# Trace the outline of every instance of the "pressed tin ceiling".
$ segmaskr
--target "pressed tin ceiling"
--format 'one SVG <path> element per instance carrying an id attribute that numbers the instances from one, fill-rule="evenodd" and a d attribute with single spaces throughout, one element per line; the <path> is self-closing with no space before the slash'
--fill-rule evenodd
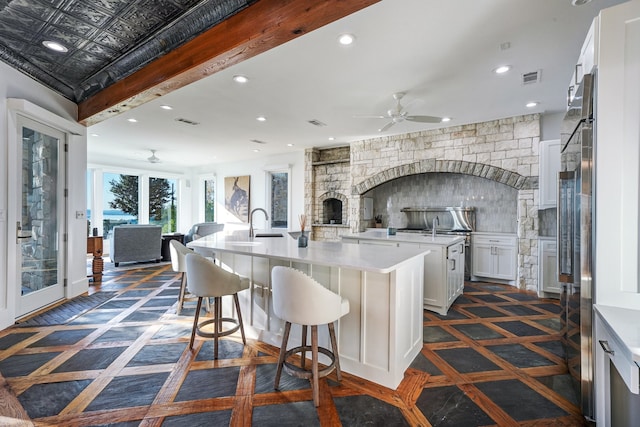
<path id="1" fill-rule="evenodd" d="M 252 4 L 257 0 L 18 0 L 10 1 L 0 0 L 0 59 L 78 104 L 143 67 L 155 59 L 169 52 Z M 56 41 L 69 49 L 64 53 L 52 51 L 43 46 L 42 42 L 47 40 Z"/>

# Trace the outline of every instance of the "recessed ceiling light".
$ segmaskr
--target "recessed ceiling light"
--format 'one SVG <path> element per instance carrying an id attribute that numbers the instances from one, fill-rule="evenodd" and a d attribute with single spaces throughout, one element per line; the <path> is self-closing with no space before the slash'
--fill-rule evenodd
<path id="1" fill-rule="evenodd" d="M 68 48 L 58 42 L 46 40 L 42 42 L 44 46 L 54 51 L 63 53 L 68 52 Z"/>
<path id="2" fill-rule="evenodd" d="M 261 122 L 263 122 L 267 120 L 266 117 L 262 116 L 259 116 L 255 119 Z"/>
<path id="3" fill-rule="evenodd" d="M 342 45 L 348 45 L 352 44 L 355 40 L 355 36 L 351 35 L 353 34 L 344 33 L 346 34 L 341 34 L 338 38 L 339 43 Z"/>
<path id="4" fill-rule="evenodd" d="M 247 83 L 249 79 L 246 76 L 242 75 L 234 75 L 233 78 L 234 81 L 238 83 Z"/>
<path id="5" fill-rule="evenodd" d="M 171 110 L 174 108 L 168 105 L 161 105 L 160 109 L 161 108 L 165 110 Z"/>
<path id="6" fill-rule="evenodd" d="M 493 70 L 495 74 L 503 74 L 507 72 L 511 69 L 511 66 L 507 65 L 503 65 L 498 67 Z"/>
<path id="7" fill-rule="evenodd" d="M 592 0 L 572 0 L 572 2 L 571 2 L 573 6 L 580 6 L 588 3 Z"/>
<path id="8" fill-rule="evenodd" d="M 528 108 L 532 108 L 538 105 L 538 103 L 536 102 L 530 102 L 526 104 L 527 109 Z"/>
<path id="9" fill-rule="evenodd" d="M 447 122 L 451 121 L 451 118 L 449 117 L 443 117 L 441 120 L 441 122 Z"/>
<path id="10" fill-rule="evenodd" d="M 288 147 L 292 147 L 295 145 L 291 143 L 288 143 L 287 145 Z"/>
<path id="11" fill-rule="evenodd" d="M 335 139 L 335 137 L 329 137 L 328 140 L 330 141 L 334 141 Z"/>
<path id="12" fill-rule="evenodd" d="M 90 136 L 95 137 L 99 137 L 99 134 L 95 133 L 91 133 Z"/>
<path id="13" fill-rule="evenodd" d="M 260 152 L 260 150 L 258 149 L 253 149 L 253 152 L 258 153 L 256 152 Z"/>
<path id="14" fill-rule="evenodd" d="M 138 120 L 134 118 L 130 118 L 126 120 L 129 122 L 134 123 L 138 122 L 136 121 Z"/>

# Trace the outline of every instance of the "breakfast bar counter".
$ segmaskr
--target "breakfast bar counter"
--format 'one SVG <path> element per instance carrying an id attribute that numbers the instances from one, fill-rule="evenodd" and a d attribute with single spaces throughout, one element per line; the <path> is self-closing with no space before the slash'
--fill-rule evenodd
<path id="1" fill-rule="evenodd" d="M 309 241 L 307 248 L 299 248 L 296 241 L 285 234 L 281 237 L 255 237 L 250 239 L 246 231 L 226 235 L 219 233 L 190 242 L 187 246 L 205 254 L 215 253 L 216 261 L 229 270 L 250 278 L 252 286 L 240 294 L 242 314 L 249 335 L 275 346 L 280 346 L 284 323 L 272 313 L 270 270 L 277 265 L 293 267 L 309 275 L 324 286 L 349 300 L 350 312 L 337 323 L 338 347 L 342 370 L 395 390 L 403 378 L 405 371 L 423 347 L 423 281 L 424 269 L 423 258 L 430 250 L 416 247 L 400 247 L 386 248 L 348 243 Z M 300 330 L 293 329 L 290 347 L 300 343 Z M 328 348 L 328 333 L 321 327 L 320 345 Z"/>

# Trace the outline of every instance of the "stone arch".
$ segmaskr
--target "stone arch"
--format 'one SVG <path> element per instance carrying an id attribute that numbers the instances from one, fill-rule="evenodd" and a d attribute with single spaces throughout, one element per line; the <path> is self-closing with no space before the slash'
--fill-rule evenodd
<path id="1" fill-rule="evenodd" d="M 416 174 L 436 172 L 453 173 L 465 174 L 485 178 L 507 185 L 518 190 L 529 190 L 537 187 L 537 181 L 514 172 L 495 166 L 479 163 L 456 160 L 438 160 L 431 159 L 397 166 L 380 172 L 366 179 L 360 183 L 352 186 L 352 195 L 361 195 L 383 183 L 390 181 L 394 179 Z"/>

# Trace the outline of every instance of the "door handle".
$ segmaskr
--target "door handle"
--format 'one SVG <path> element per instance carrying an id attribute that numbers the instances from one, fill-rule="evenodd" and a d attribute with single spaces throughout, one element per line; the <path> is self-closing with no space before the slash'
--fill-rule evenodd
<path id="1" fill-rule="evenodd" d="M 19 220 L 16 224 L 16 243 L 20 243 L 21 238 L 22 239 L 28 239 L 32 238 L 32 233 L 24 234 L 21 233 L 22 229 L 21 223 Z"/>

